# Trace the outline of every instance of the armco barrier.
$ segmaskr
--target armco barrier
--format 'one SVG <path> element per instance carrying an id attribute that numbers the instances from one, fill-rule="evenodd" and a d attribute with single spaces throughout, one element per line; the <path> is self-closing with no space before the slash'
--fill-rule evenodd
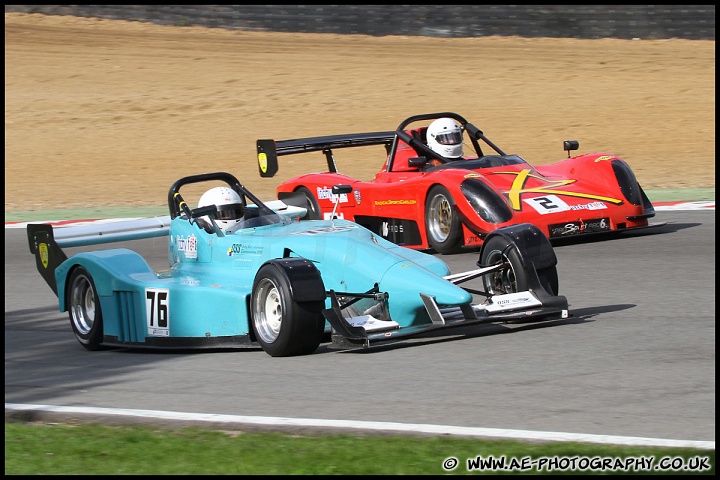
<path id="1" fill-rule="evenodd" d="M 360 34 L 376 36 L 397 35 L 447 37 L 515 36 L 528 37 L 573 38 L 665 39 L 678 38 L 693 40 L 715 40 L 715 5 L 460 5 L 426 4 L 422 5 L 5 5 L 5 12 L 40 13 L 50 15 L 62 15 L 148 22 L 164 25 L 199 26 L 246 30 L 309 33 Z"/>

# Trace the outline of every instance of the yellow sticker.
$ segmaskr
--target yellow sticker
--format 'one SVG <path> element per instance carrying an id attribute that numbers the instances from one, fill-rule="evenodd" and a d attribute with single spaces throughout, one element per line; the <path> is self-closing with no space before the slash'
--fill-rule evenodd
<path id="1" fill-rule="evenodd" d="M 258 158 L 259 166 L 262 172 L 265 173 L 267 172 L 267 157 L 266 153 L 263 152 L 258 154 Z"/>
<path id="2" fill-rule="evenodd" d="M 49 258 L 48 247 L 46 243 L 41 243 L 38 247 L 41 262 L 44 268 L 48 268 Z"/>

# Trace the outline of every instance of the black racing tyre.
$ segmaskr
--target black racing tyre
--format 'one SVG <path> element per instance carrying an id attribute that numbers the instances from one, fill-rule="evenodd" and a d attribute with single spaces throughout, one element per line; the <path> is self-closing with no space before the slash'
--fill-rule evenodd
<path id="1" fill-rule="evenodd" d="M 306 204 L 307 212 L 305 219 L 310 220 L 315 220 L 322 219 L 321 213 L 319 205 L 317 201 L 310 190 L 306 187 L 301 186 L 294 191 L 304 194 L 306 198 L 307 206 Z"/>
<path id="2" fill-rule="evenodd" d="M 324 332 L 325 320 L 321 313 L 325 301 L 297 302 L 292 298 L 290 284 L 277 265 L 269 264 L 260 268 L 254 281 L 251 302 L 251 319 L 253 331 L 257 341 L 265 352 L 274 357 L 281 357 L 310 354 L 318 348 Z"/>
<path id="3" fill-rule="evenodd" d="M 480 262 L 482 266 L 490 266 L 504 260 L 508 263 L 503 269 L 484 276 L 483 281 L 486 292 L 493 294 L 505 294 L 529 290 L 528 274 L 523 267 L 517 248 L 511 241 L 500 235 L 491 237 L 483 246 Z M 559 284 L 556 266 L 551 266 L 537 271 L 541 285 L 552 295 L 557 295 L 559 290 Z"/>
<path id="4" fill-rule="evenodd" d="M 545 289 L 548 292 L 553 295 L 558 295 L 559 291 L 559 280 L 557 270 L 555 266 L 545 268 L 537 271 L 541 284 Z"/>
<path id="5" fill-rule="evenodd" d="M 524 291 L 528 289 L 528 279 L 515 245 L 505 238 L 499 235 L 492 237 L 484 243 L 481 255 L 480 263 L 484 266 L 490 266 L 502 261 L 507 262 L 506 266 L 500 270 L 494 272 L 484 276 L 483 279 L 484 286 L 487 292 L 493 294 L 501 294 L 514 293 L 520 291 Z"/>
<path id="6" fill-rule="evenodd" d="M 83 347 L 92 351 L 100 349 L 103 337 L 103 323 L 101 307 L 95 285 L 91 275 L 85 268 L 78 266 L 73 270 L 68 283 L 67 298 L 68 312 L 72 328 L 76 337 Z"/>
<path id="7" fill-rule="evenodd" d="M 430 189 L 426 200 L 425 211 L 425 224 L 427 237 L 429 246 L 437 252 L 442 254 L 457 253 L 462 248 L 462 225 L 460 220 L 454 209 L 455 202 L 446 188 L 440 185 L 436 185 Z"/>

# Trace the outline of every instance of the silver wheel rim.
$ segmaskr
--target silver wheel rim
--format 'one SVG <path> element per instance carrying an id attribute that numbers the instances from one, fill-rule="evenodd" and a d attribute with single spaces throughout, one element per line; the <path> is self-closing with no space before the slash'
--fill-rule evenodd
<path id="1" fill-rule="evenodd" d="M 499 250 L 492 250 L 488 256 L 486 262 L 487 265 L 493 265 L 500 262 L 505 262 L 505 266 L 499 270 L 492 273 L 487 276 L 488 285 L 487 286 L 488 293 L 499 294 L 514 293 L 518 291 L 516 275 L 513 267 L 508 258 Z"/>
<path id="2" fill-rule="evenodd" d="M 437 194 L 431 199 L 430 210 L 429 234 L 435 241 L 442 242 L 446 240 L 450 234 L 452 219 L 452 207 L 446 196 L 441 194 Z"/>
<path id="3" fill-rule="evenodd" d="M 276 285 L 269 279 L 264 279 L 259 282 L 257 287 L 253 319 L 256 328 L 256 332 L 262 341 L 268 344 L 276 341 L 281 331 L 282 317 L 282 305 L 280 292 Z"/>
<path id="4" fill-rule="evenodd" d="M 79 275 L 73 282 L 71 289 L 70 306 L 73 324 L 80 335 L 88 335 L 94 325 L 96 313 L 95 296 L 92 286 L 88 278 L 83 275 Z"/>

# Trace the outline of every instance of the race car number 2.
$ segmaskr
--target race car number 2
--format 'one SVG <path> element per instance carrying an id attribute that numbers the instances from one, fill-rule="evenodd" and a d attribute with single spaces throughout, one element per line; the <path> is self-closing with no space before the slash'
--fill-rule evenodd
<path id="1" fill-rule="evenodd" d="M 546 196 L 524 199 L 524 202 L 534 208 L 538 213 L 543 214 L 560 212 L 570 210 L 570 206 L 561 199 L 555 195 L 546 195 Z"/>
<path id="2" fill-rule="evenodd" d="M 145 288 L 146 311 L 147 332 L 149 336 L 154 336 L 169 337 L 170 328 L 169 293 L 168 289 Z"/>

